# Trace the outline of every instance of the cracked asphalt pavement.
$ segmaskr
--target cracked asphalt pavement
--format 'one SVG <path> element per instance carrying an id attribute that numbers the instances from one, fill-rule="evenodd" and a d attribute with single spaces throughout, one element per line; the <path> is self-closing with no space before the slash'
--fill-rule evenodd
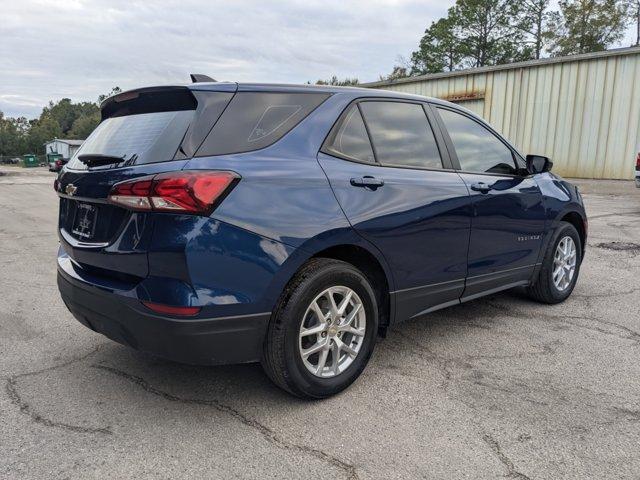
<path id="1" fill-rule="evenodd" d="M 0 177 L 0 379 L 0 479 L 124 478 L 300 478 L 397 479 L 504 478 L 531 479 L 586 478 L 638 478 L 640 470 L 640 195 L 631 182 L 580 181 L 590 217 L 590 239 L 580 278 L 571 299 L 553 307 L 533 303 L 517 291 L 502 293 L 396 326 L 381 340 L 363 377 L 344 393 L 319 403 L 295 399 L 272 386 L 258 365 L 198 367 L 179 365 L 128 349 L 82 327 L 68 312 L 58 296 L 55 278 L 57 200 L 52 188 L 53 174 L 40 170 Z"/>

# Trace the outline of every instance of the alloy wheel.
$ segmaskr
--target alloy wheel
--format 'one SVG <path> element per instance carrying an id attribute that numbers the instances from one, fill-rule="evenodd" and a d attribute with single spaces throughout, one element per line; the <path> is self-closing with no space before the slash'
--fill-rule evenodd
<path id="1" fill-rule="evenodd" d="M 565 291 L 570 285 L 575 274 L 577 259 L 577 249 L 574 241 L 570 236 L 566 236 L 561 239 L 556 248 L 554 256 L 553 271 L 553 281 L 556 288 L 561 292 Z"/>
<path id="2" fill-rule="evenodd" d="M 364 342 L 366 330 L 366 315 L 363 303 L 355 291 L 348 287 L 342 286 L 334 286 L 326 289 L 313 299 L 302 318 L 299 333 L 299 353 L 303 363 L 309 372 L 318 377 L 325 378 L 333 377 L 343 372 L 351 365 L 358 355 Z"/>

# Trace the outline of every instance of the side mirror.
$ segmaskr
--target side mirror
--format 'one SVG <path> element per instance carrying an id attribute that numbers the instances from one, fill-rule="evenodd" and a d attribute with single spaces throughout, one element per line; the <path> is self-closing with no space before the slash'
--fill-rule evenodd
<path id="1" fill-rule="evenodd" d="M 531 174 L 537 174 L 547 172 L 551 170 L 553 163 L 549 158 L 543 156 L 537 155 L 527 155 L 526 160 L 526 167 L 527 171 Z"/>

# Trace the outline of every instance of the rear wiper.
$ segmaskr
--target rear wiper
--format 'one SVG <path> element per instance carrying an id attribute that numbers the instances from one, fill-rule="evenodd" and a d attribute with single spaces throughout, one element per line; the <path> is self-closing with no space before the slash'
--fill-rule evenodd
<path id="1" fill-rule="evenodd" d="M 125 156 L 120 156 L 97 154 L 82 154 L 77 156 L 78 160 L 89 167 L 101 166 L 119 163 L 124 160 Z"/>

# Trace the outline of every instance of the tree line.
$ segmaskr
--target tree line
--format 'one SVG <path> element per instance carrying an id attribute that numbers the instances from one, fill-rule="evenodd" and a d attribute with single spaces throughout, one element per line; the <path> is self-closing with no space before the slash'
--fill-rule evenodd
<path id="1" fill-rule="evenodd" d="M 400 66 L 410 75 L 417 75 L 511 63 L 542 58 L 544 56 L 563 56 L 603 51 L 620 42 L 625 34 L 631 21 L 640 22 L 640 0 L 559 0 L 558 10 L 551 10 L 551 0 L 457 0 L 455 5 L 448 10 L 447 16 L 432 23 L 426 30 L 417 50 L 413 52 L 407 65 Z M 640 29 L 637 34 L 636 44 L 640 45 Z"/>
<path id="2" fill-rule="evenodd" d="M 551 9 L 551 0 L 457 0 L 445 16 L 433 22 L 425 31 L 416 49 L 408 59 L 401 59 L 390 74 L 381 76 L 380 80 L 393 80 L 404 77 L 510 63 L 541 58 L 545 56 L 561 56 L 606 50 L 619 43 L 631 22 L 636 26 L 636 45 L 640 45 L 640 0 L 559 0 L 557 10 Z M 121 91 L 117 86 L 107 95 L 100 95 L 98 103 L 90 102 L 73 103 L 68 97 L 48 104 L 37 119 L 5 117 L 0 111 L 0 156 L 16 156 L 26 153 L 41 153 L 44 143 L 54 138 L 85 139 L 100 122 L 99 102 L 108 96 Z M 318 80 L 315 84 L 342 85 L 350 86 L 359 84 L 358 78 L 340 79 L 335 76 L 327 80 Z"/>
<path id="3" fill-rule="evenodd" d="M 623 38 L 631 23 L 635 29 L 635 45 L 640 45 L 640 0 L 559 0 L 557 9 L 551 9 L 551 0 L 457 0 L 444 17 L 433 22 L 425 31 L 416 49 L 408 59 L 401 57 L 390 74 L 380 76 L 380 80 L 394 80 L 410 76 L 437 73 L 538 59 L 548 56 L 562 56 L 602 51 L 617 45 Z M 360 83 L 357 78 L 340 79 L 335 76 L 328 80 L 318 80 L 316 84 L 353 85 Z"/>
<path id="4" fill-rule="evenodd" d="M 28 153 L 41 154 L 44 150 L 44 144 L 54 138 L 67 139 L 85 139 L 95 128 L 101 120 L 99 105 L 104 99 L 121 91 L 119 87 L 114 87 L 110 93 L 105 95 L 100 95 L 97 102 L 82 102 L 74 103 L 68 98 L 64 98 L 56 102 L 51 101 L 42 111 L 39 117 L 35 119 L 5 117 L 0 110 L 0 156 L 18 156 Z"/>

